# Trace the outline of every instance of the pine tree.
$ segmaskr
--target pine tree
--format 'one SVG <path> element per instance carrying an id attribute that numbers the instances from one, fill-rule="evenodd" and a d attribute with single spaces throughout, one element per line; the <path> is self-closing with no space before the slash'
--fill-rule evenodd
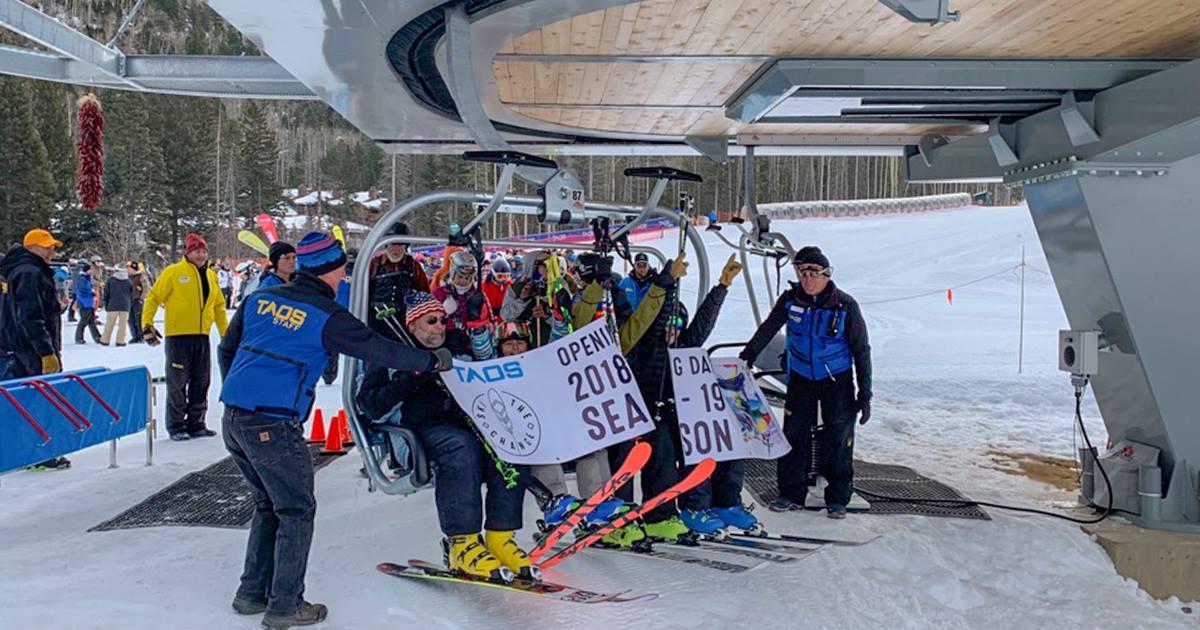
<path id="1" fill-rule="evenodd" d="M 245 198 L 240 205 L 245 216 L 253 216 L 263 212 L 271 213 L 278 200 L 278 184 L 275 173 L 279 150 L 276 137 L 267 119 L 267 111 L 254 101 L 249 101 L 243 110 L 240 124 L 242 136 L 238 151 L 238 193 Z"/>
<path id="2" fill-rule="evenodd" d="M 215 135 L 215 120 L 220 103 L 214 99 L 202 99 L 187 97 L 158 97 L 154 126 L 164 161 L 164 207 L 153 214 L 151 221 L 160 242 L 174 255 L 178 255 L 183 236 L 187 232 L 209 233 L 222 217 L 218 217 L 213 204 L 215 166 L 212 152 L 208 149 Z"/>
<path id="3" fill-rule="evenodd" d="M 47 226 L 53 206 L 54 180 L 46 149 L 38 130 L 38 120 L 34 113 L 32 91 L 28 80 L 0 76 L 0 146 L 4 148 L 0 153 L 0 205 L 0 245 L 7 249 L 8 245 L 18 241 L 27 229 Z"/>

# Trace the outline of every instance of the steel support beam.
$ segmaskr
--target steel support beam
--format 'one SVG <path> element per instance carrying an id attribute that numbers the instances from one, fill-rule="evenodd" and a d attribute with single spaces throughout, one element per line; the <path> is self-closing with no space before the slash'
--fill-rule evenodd
<path id="1" fill-rule="evenodd" d="M 0 26 L 65 56 L 88 65 L 103 74 L 118 81 L 124 82 L 124 67 L 125 55 L 114 48 L 109 48 L 26 4 L 17 0 L 0 0 Z"/>
<path id="2" fill-rule="evenodd" d="M 729 139 L 725 136 L 685 136 L 685 143 L 692 148 L 705 157 L 719 164 L 724 164 L 728 161 L 729 153 Z"/>
<path id="3" fill-rule="evenodd" d="M 1200 336 L 1193 333 L 1191 313 L 1200 312 L 1200 276 L 1196 275 L 1195 238 L 1200 232 L 1200 204 L 1194 191 L 1200 176 L 1199 156 L 1179 161 L 1161 175 L 1115 175 L 1082 167 L 1075 175 L 1028 184 L 1023 190 L 1072 330 L 1101 330 L 1108 347 L 1100 352 L 1099 370 L 1090 382 L 1112 443 L 1128 440 L 1160 448 L 1160 460 L 1141 464 L 1161 467 L 1161 487 L 1139 487 L 1134 473 L 1131 485 L 1117 485 L 1125 479 L 1113 479 L 1118 507 L 1141 513 L 1131 519 L 1145 527 L 1200 532 L 1200 425 L 1194 374 L 1200 359 Z M 1064 396 L 1070 396 L 1064 375 Z M 1192 153 L 1200 153 L 1200 145 L 1193 145 Z"/>
<path id="4" fill-rule="evenodd" d="M 587 54 L 544 54 L 522 53 L 500 53 L 493 56 L 493 61 L 500 62 L 531 63 L 557 63 L 590 64 L 602 63 L 622 64 L 742 64 L 763 63 L 775 60 L 779 58 L 767 55 L 637 55 L 621 54 L 617 55 Z"/>
<path id="5" fill-rule="evenodd" d="M 762 71 L 726 103 L 726 117 L 745 123 L 752 123 L 766 115 L 780 102 L 802 88 L 816 88 L 836 93 L 839 89 L 851 96 L 863 88 L 942 90 L 993 90 L 999 95 L 1011 90 L 1098 91 L 1186 63 L 1179 60 L 999 60 L 977 59 L 843 58 L 788 58 L 779 60 Z"/>
<path id="6" fill-rule="evenodd" d="M 1067 99 L 1064 105 L 1031 115 L 1014 123 L 1010 145 L 1020 159 L 1015 165 L 1000 165 L 988 136 L 967 137 L 939 148 L 931 154 L 921 155 L 910 149 L 905 165 L 908 181 L 950 181 L 988 177 L 1002 177 L 1011 183 L 1032 183 L 1046 178 L 1070 176 L 1081 170 L 1114 173 L 1165 172 L 1171 164 L 1194 154 L 1200 144 L 1200 61 L 1192 61 L 1096 93 L 1090 104 Z M 1099 138 L 1093 139 L 1087 132 L 1089 128 Z M 1091 121 L 1083 116 L 1090 109 Z"/>

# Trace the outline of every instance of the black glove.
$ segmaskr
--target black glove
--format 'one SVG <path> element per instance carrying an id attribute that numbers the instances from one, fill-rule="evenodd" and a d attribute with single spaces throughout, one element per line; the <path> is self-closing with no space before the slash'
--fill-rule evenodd
<path id="1" fill-rule="evenodd" d="M 154 326 L 149 325 L 144 327 L 142 331 L 143 339 L 147 345 L 154 347 L 160 344 L 162 339 L 161 335 Z"/>
<path id="2" fill-rule="evenodd" d="M 866 392 L 860 392 L 857 397 L 856 406 L 857 410 L 860 414 L 859 424 L 864 425 L 868 422 L 871 416 L 871 406 L 870 402 L 871 398 L 870 394 Z"/>
<path id="3" fill-rule="evenodd" d="M 433 353 L 438 363 L 435 368 L 439 371 L 447 371 L 453 368 L 453 356 L 450 350 L 443 347 L 433 351 Z"/>
<path id="4" fill-rule="evenodd" d="M 652 281 L 655 285 L 665 289 L 670 289 L 674 287 L 676 282 L 674 276 L 670 273 L 671 263 L 673 261 L 668 261 L 664 268 L 656 274 Z"/>
<path id="5" fill-rule="evenodd" d="M 750 351 L 749 348 L 745 348 L 738 356 L 739 359 L 747 363 L 748 366 L 753 367 L 753 361 L 755 357 Z"/>
<path id="6" fill-rule="evenodd" d="M 486 302 L 486 298 L 482 292 L 476 292 L 469 297 L 466 304 L 467 322 L 474 322 L 480 319 Z"/>
<path id="7" fill-rule="evenodd" d="M 611 278 L 613 262 L 613 258 L 593 253 L 584 253 L 578 257 L 578 271 L 580 279 L 586 284 L 595 281 L 599 281 L 603 282 L 606 278 Z"/>

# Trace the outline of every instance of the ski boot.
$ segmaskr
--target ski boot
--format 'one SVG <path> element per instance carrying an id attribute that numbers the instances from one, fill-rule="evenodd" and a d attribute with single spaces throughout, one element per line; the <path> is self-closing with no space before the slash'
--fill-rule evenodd
<path id="1" fill-rule="evenodd" d="M 543 518 L 540 524 L 548 529 L 552 529 L 560 524 L 566 519 L 568 515 L 574 511 L 580 506 L 580 502 L 578 498 L 568 494 L 555 496 L 550 502 L 548 506 L 543 510 Z"/>
<path id="2" fill-rule="evenodd" d="M 449 569 L 470 576 L 506 582 L 511 582 L 514 578 L 514 572 L 507 567 L 486 548 L 479 534 L 453 535 L 443 541 L 444 558 Z"/>
<path id="3" fill-rule="evenodd" d="M 690 530 L 678 516 L 672 516 L 671 518 L 661 521 L 653 523 L 646 523 L 643 528 L 646 536 L 652 539 L 670 542 L 676 542 L 679 538 L 688 534 Z"/>
<path id="4" fill-rule="evenodd" d="M 645 539 L 646 535 L 641 526 L 636 523 L 630 523 L 617 529 L 602 537 L 599 543 L 605 546 L 623 548 L 632 548 L 640 541 Z"/>
<path id="5" fill-rule="evenodd" d="M 732 507 L 714 508 L 709 511 L 729 526 L 742 530 L 748 533 L 760 533 L 762 528 L 757 518 L 751 514 L 749 510 L 740 504 Z"/>
<path id="6" fill-rule="evenodd" d="M 541 580 L 541 571 L 532 564 L 526 552 L 517 545 L 514 539 L 514 532 L 510 531 L 501 532 L 485 530 L 484 537 L 484 544 L 487 550 L 507 568 L 522 578 L 533 580 Z"/>
<path id="7" fill-rule="evenodd" d="M 681 511 L 680 518 L 683 524 L 690 530 L 698 534 L 702 535 L 715 536 L 728 525 L 723 519 L 716 515 L 714 510 L 690 510 L 686 509 Z"/>
<path id="8" fill-rule="evenodd" d="M 634 508 L 635 504 L 625 502 L 619 499 L 609 499 L 596 506 L 584 519 L 589 523 L 599 524 L 609 522 L 618 516 L 627 512 Z"/>

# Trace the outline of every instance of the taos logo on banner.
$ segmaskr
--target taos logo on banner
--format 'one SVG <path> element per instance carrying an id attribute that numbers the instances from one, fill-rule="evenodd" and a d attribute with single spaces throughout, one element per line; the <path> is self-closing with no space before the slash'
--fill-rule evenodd
<path id="1" fill-rule="evenodd" d="M 611 445 L 631 439 L 653 429 L 653 422 L 634 380 L 632 370 L 619 350 L 619 344 L 603 320 L 598 320 L 564 338 L 521 355 L 487 361 L 464 363 L 440 375 L 458 404 L 467 411 L 478 430 L 503 459 L 514 464 L 552 464 L 573 460 Z"/>
<path id="2" fill-rule="evenodd" d="M 736 359 L 710 359 L 702 348 L 670 349 L 669 356 L 685 464 L 691 465 L 710 457 L 718 461 L 745 459 L 776 459 L 791 450 L 766 399 L 743 361 Z"/>

